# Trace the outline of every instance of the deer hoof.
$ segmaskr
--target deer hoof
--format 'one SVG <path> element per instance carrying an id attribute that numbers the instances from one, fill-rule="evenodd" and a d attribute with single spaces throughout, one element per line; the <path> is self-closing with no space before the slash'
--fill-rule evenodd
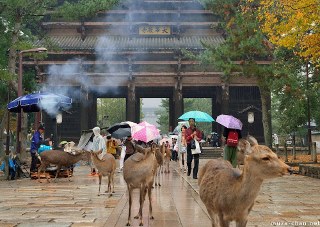
<path id="1" fill-rule="evenodd" d="M 143 222 L 142 221 L 139 225 L 139 226 L 143 226 Z"/>
<path id="2" fill-rule="evenodd" d="M 154 216 L 151 216 L 150 219 L 153 220 L 154 220 Z"/>
<path id="3" fill-rule="evenodd" d="M 125 225 L 127 226 L 131 226 L 130 222 L 129 222 Z"/>
<path id="4" fill-rule="evenodd" d="M 135 219 L 139 219 L 139 215 L 138 215 L 133 218 Z"/>

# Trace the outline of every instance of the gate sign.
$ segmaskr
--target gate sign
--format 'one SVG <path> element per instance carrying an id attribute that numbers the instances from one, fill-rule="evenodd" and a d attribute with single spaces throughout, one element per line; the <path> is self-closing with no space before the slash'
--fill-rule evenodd
<path id="1" fill-rule="evenodd" d="M 139 35 L 171 35 L 171 27 L 169 26 L 162 26 L 156 25 L 154 26 L 144 25 L 139 27 Z"/>

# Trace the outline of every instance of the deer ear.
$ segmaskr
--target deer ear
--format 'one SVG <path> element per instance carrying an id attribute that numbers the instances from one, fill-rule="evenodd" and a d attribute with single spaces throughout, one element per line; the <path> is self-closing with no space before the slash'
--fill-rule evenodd
<path id="1" fill-rule="evenodd" d="M 250 144 L 251 146 L 258 145 L 258 141 L 252 136 L 247 136 L 247 140 Z"/>

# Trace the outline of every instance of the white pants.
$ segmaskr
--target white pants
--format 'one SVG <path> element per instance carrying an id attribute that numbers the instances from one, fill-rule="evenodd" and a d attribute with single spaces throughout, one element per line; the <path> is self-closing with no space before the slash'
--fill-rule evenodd
<path id="1" fill-rule="evenodd" d="M 126 147 L 124 146 L 122 146 L 120 158 L 120 163 L 119 168 L 122 169 L 124 164 L 124 159 L 126 152 Z"/>

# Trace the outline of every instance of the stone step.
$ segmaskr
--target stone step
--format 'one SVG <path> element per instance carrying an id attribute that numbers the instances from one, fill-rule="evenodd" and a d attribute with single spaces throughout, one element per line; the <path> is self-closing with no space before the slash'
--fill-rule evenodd
<path id="1" fill-rule="evenodd" d="M 223 148 L 207 147 L 203 147 L 202 150 L 202 152 L 200 156 L 201 159 L 210 159 L 221 158 L 223 153 Z"/>

